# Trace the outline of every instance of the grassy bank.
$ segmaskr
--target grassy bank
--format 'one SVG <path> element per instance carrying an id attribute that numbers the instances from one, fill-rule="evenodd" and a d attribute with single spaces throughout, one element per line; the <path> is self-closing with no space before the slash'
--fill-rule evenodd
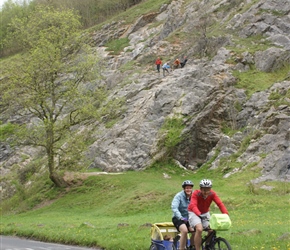
<path id="1" fill-rule="evenodd" d="M 92 176 L 85 180 L 83 185 L 73 187 L 68 190 L 52 190 L 59 198 L 43 202 L 35 208 L 29 211 L 15 212 L 21 204 L 17 204 L 8 211 L 2 211 L 1 222 L 1 235 L 13 235 L 29 237 L 47 241 L 88 246 L 100 246 L 108 250 L 119 249 L 139 250 L 148 249 L 150 244 L 150 223 L 170 221 L 171 217 L 170 203 L 175 193 L 179 191 L 183 180 L 190 179 L 198 186 L 199 180 L 203 178 L 212 178 L 215 188 L 229 210 L 233 225 L 230 231 L 218 233 L 230 241 L 233 249 L 277 249 L 286 250 L 290 249 L 289 238 L 290 231 L 289 226 L 290 213 L 289 202 L 290 184 L 274 182 L 263 183 L 258 186 L 248 185 L 249 180 L 255 177 L 257 173 L 250 171 L 224 179 L 218 171 L 209 171 L 202 169 L 196 173 L 185 171 L 171 165 L 154 167 L 142 172 L 128 172 L 118 175 L 112 175 Z M 270 191 L 258 188 L 263 185 L 275 187 Z M 216 207 L 212 205 L 211 212 L 218 212 Z M 170 178 L 164 178 L 163 173 L 169 174 Z"/>

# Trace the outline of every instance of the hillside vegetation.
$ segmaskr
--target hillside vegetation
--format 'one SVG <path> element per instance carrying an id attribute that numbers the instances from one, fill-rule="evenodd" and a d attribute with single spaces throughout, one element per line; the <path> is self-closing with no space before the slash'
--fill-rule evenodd
<path id="1" fill-rule="evenodd" d="M 14 53 L 19 52 L 18 41 L 9 39 L 9 37 L 11 30 L 10 24 L 12 20 L 16 17 L 26 19 L 33 11 L 37 5 L 41 5 L 50 6 L 59 9 L 68 9 L 73 10 L 81 16 L 80 20 L 82 24 L 83 29 L 90 27 L 105 21 L 113 16 L 116 16 L 117 14 L 125 11 L 129 8 L 141 2 L 141 0 L 116 0 L 112 1 L 100 0 L 84 0 L 81 2 L 77 0 L 53 0 L 49 1 L 43 0 L 37 0 L 25 1 L 27 0 L 15 1 L 11 0 L 5 2 L 0 10 L 1 20 L 1 25 L 0 29 L 1 39 L 0 56 L 8 56 Z"/>

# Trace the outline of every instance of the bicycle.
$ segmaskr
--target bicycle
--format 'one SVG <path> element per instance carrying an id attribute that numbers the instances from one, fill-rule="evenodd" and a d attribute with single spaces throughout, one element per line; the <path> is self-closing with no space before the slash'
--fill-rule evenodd
<path id="1" fill-rule="evenodd" d="M 232 249 L 229 243 L 225 238 L 219 237 L 217 235 L 217 231 L 219 230 L 212 229 L 209 227 L 202 230 L 208 234 L 204 236 L 203 235 L 201 244 L 202 250 L 232 250 Z M 174 238 L 172 248 L 173 250 L 177 250 L 179 245 L 179 243 L 180 235 L 178 235 Z M 190 246 L 190 242 L 188 239 L 186 249 L 189 250 L 195 250 L 195 246 Z M 205 220 L 209 220 L 206 218 L 202 218 L 202 222 Z M 227 230 L 230 228 L 228 227 L 229 228 L 219 229 L 222 230 Z M 221 215 L 216 215 L 219 216 Z M 228 225 L 230 226 L 231 224 Z"/>
<path id="2" fill-rule="evenodd" d="M 180 236 L 179 232 L 178 232 L 172 222 L 164 222 L 162 223 L 156 223 L 152 224 L 151 229 L 151 244 L 148 250 L 178 250 L 179 246 L 179 242 Z M 228 215 L 212 214 L 210 223 L 213 227 L 204 229 L 202 230 L 209 233 L 202 237 L 202 245 L 201 243 L 202 250 L 232 250 L 232 249 L 229 243 L 226 239 L 217 236 L 217 231 L 221 231 L 230 229 L 231 223 L 229 219 L 225 217 Z M 195 250 L 195 248 L 190 246 L 190 241 L 188 238 L 186 249 L 189 250 Z M 203 220 L 207 218 L 201 219 Z"/>
<path id="3" fill-rule="evenodd" d="M 214 230 L 208 229 L 204 229 L 204 231 L 207 231 L 211 230 L 211 232 L 207 235 L 202 238 L 202 242 L 201 244 L 202 250 L 232 250 L 232 249 L 229 243 L 225 238 L 219 237 L 217 236 L 217 232 Z M 177 250 L 178 248 L 180 235 L 178 235 L 174 238 L 172 248 L 173 250 Z M 188 241 L 186 248 L 188 250 L 195 250 L 195 247 L 193 246 L 189 246 L 190 241 Z M 208 242 L 209 238 L 211 240 Z"/>

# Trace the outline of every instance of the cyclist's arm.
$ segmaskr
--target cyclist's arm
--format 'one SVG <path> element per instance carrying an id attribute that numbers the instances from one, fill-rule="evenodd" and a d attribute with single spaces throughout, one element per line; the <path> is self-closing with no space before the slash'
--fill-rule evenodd
<path id="1" fill-rule="evenodd" d="M 173 212 L 173 216 L 179 219 L 183 218 L 182 217 L 182 216 L 179 210 L 179 206 L 181 201 L 180 202 L 180 198 L 178 194 L 176 194 L 172 201 L 171 206 L 171 208 Z"/>
<path id="2" fill-rule="evenodd" d="M 224 214 L 228 214 L 228 212 L 225 206 L 217 194 L 215 192 L 214 197 L 213 199 L 216 204 L 219 208 L 222 213 Z"/>

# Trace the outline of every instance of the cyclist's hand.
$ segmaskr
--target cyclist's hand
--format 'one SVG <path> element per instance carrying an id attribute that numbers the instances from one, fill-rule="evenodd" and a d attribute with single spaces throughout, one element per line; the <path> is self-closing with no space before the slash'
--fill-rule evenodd
<path id="1" fill-rule="evenodd" d="M 198 216 L 202 219 L 205 218 L 207 218 L 207 214 L 202 214 Z"/>
<path id="2" fill-rule="evenodd" d="M 182 216 L 181 220 L 183 220 L 186 224 L 188 221 L 188 219 L 187 218 L 183 218 Z"/>

